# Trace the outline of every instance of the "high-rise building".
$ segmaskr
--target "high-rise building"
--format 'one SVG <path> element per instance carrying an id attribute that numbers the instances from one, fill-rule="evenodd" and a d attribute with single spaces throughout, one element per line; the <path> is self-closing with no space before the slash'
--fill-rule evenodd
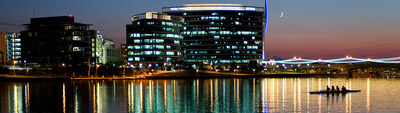
<path id="1" fill-rule="evenodd" d="M 157 64 L 162 63 L 169 62 L 183 58 L 182 57 L 182 43 L 183 37 L 180 33 L 183 26 L 183 20 L 181 17 L 168 15 L 163 13 L 153 12 L 146 12 L 148 13 L 139 14 L 132 16 L 132 24 L 128 24 L 126 27 L 127 36 L 127 61 L 132 62 L 157 63 Z"/>
<path id="2" fill-rule="evenodd" d="M 1 54 L 0 59 L 0 64 L 4 64 L 7 63 L 7 44 L 8 46 L 6 36 L 3 32 L 0 32 L 0 56 Z"/>
<path id="3" fill-rule="evenodd" d="M 7 55 L 8 57 L 7 62 L 11 64 L 16 63 L 22 63 L 21 58 L 22 58 L 21 53 L 21 43 L 20 34 L 18 33 L 6 33 L 7 43 Z"/>
<path id="4" fill-rule="evenodd" d="M 37 63 L 38 65 L 59 66 L 63 64 L 70 66 L 80 66 L 89 64 L 91 62 L 95 62 L 95 48 L 96 34 L 96 30 L 89 30 L 90 24 L 75 23 L 74 17 L 70 15 L 70 16 L 47 17 L 39 18 L 31 18 L 30 24 L 26 24 L 26 30 L 21 32 L 22 58 L 28 62 L 26 63 Z"/>
<path id="5" fill-rule="evenodd" d="M 120 47 L 121 51 L 120 49 L 121 60 L 126 63 L 127 61 L 127 51 L 126 44 L 121 44 L 121 49 Z"/>
<path id="6" fill-rule="evenodd" d="M 185 21 L 183 30 L 181 33 L 184 37 L 184 57 L 185 61 L 193 63 L 201 63 L 205 62 L 209 63 L 213 62 L 217 63 L 249 63 L 250 60 L 262 60 L 263 56 L 264 38 L 264 7 L 245 6 L 240 4 L 184 4 L 186 5 L 175 7 L 163 7 L 163 13 L 183 17 Z"/>

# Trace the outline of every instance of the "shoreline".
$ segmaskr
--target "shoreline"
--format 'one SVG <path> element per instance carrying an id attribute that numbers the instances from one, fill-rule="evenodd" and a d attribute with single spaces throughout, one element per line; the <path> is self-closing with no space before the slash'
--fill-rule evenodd
<path id="1" fill-rule="evenodd" d="M 116 76 L 108 76 L 88 77 L 84 77 L 80 76 L 76 77 L 52 76 L 37 76 L 15 75 L 0 75 L 0 81 L 14 80 L 29 81 L 36 81 L 59 80 L 128 80 L 149 79 L 200 79 L 223 78 L 289 78 L 302 77 L 300 78 L 309 77 L 346 77 L 346 75 L 340 74 L 332 75 L 334 74 L 314 74 L 292 73 L 257 73 L 253 74 L 243 73 L 218 72 L 212 71 L 191 72 L 183 71 L 175 72 L 171 71 L 159 71 L 155 73 L 145 73 L 138 75 L 132 76 L 126 75 L 124 78 L 122 75 Z"/>

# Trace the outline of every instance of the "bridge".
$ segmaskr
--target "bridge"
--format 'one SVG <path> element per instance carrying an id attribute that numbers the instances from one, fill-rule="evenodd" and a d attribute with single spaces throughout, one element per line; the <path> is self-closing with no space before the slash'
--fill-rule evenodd
<path id="1" fill-rule="evenodd" d="M 294 57 L 293 59 L 280 60 L 276 61 L 272 59 L 268 61 L 264 61 L 261 63 L 266 64 L 309 64 L 318 63 L 337 64 L 341 64 L 360 63 L 364 63 L 369 62 L 376 63 L 395 64 L 400 64 L 400 57 L 389 58 L 375 59 L 371 59 L 369 58 L 365 59 L 359 58 L 355 58 L 348 56 L 344 57 L 346 58 L 328 59 L 324 59 L 326 60 L 320 59 L 315 60 L 311 59 L 306 59 L 298 58 Z"/>
<path id="2" fill-rule="evenodd" d="M 390 73 L 395 72 L 393 73 L 398 74 L 400 67 L 400 57 L 389 58 L 373 59 L 368 58 L 366 59 L 358 58 L 354 58 L 347 56 L 345 58 L 329 59 L 324 60 L 322 59 L 312 60 L 314 59 L 306 59 L 298 58 L 294 57 L 293 59 L 279 60 L 276 61 L 272 59 L 268 61 L 264 61 L 262 62 L 267 70 L 273 71 L 277 70 L 278 71 L 291 71 L 309 73 L 332 74 L 346 74 L 351 76 L 355 73 L 362 73 L 375 74 Z"/>

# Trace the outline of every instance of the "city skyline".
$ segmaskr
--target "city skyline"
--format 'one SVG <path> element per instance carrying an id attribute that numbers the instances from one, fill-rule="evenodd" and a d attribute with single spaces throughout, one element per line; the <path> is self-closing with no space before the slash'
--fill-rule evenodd
<path id="1" fill-rule="evenodd" d="M 379 58 L 400 56 L 400 44 L 398 43 L 400 34 L 395 31 L 400 28 L 400 15 L 394 15 L 398 8 L 394 5 L 400 3 L 400 1 L 382 1 L 362 0 L 348 1 L 342 0 L 321 2 L 316 0 L 306 1 L 295 1 L 281 0 L 279 1 L 269 1 L 269 28 L 265 41 L 266 59 L 276 56 L 284 58 L 291 58 L 294 56 L 313 59 L 322 58 L 340 58 L 347 55 L 356 57 L 369 58 Z M 183 4 L 222 3 L 226 3 L 243 4 L 247 6 L 259 6 L 263 7 L 263 0 L 239 1 L 229 1 L 225 0 L 215 1 L 208 0 L 199 2 L 197 1 L 159 1 L 155 2 L 147 1 L 87 1 L 27 1 L 16 1 L 4 0 L 5 7 L 0 8 L 3 15 L 0 19 L 0 23 L 17 24 L 25 24 L 29 23 L 29 18 L 33 17 L 60 16 L 70 14 L 78 18 L 78 22 L 94 24 L 93 29 L 100 30 L 100 33 L 106 37 L 114 40 L 118 45 L 125 42 L 125 25 L 129 23 L 132 15 L 149 11 L 154 11 L 161 12 L 161 7 L 179 6 Z M 0 31 L 5 32 L 18 32 L 24 29 L 20 27 L 8 26 L 1 24 Z"/>

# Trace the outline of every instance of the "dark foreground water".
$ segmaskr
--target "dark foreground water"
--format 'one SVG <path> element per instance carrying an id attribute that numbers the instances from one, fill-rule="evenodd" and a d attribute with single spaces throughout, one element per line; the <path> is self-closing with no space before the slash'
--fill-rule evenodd
<path id="1" fill-rule="evenodd" d="M 55 112 L 59 113 L 66 112 L 111 112 L 115 113 L 124 112 L 226 112 L 310 112 L 314 113 L 337 112 L 400 112 L 400 80 L 396 79 L 378 78 L 357 78 L 353 79 L 337 78 L 251 78 L 247 79 L 187 79 L 165 80 L 120 80 L 88 81 L 84 80 L 80 81 L 69 81 L 39 82 L 35 81 L 27 82 L 0 82 L 0 112 Z M 351 93 L 344 95 L 310 95 L 308 91 L 316 91 L 325 88 L 327 84 L 334 85 L 344 85 L 351 89 L 363 90 L 358 93 Z"/>

